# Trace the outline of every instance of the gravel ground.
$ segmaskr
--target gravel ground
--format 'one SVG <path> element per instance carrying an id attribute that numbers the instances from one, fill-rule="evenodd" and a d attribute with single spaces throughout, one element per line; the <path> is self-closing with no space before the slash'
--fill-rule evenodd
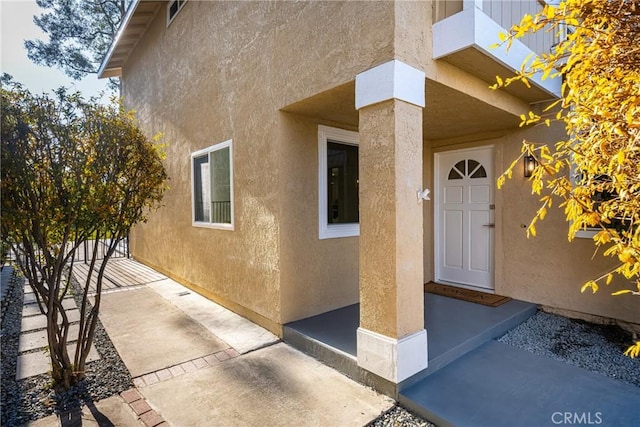
<path id="1" fill-rule="evenodd" d="M 402 407 L 395 405 L 379 417 L 371 422 L 365 427 L 414 427 L 412 426 L 421 427 L 435 427 L 435 425 L 425 420 Z"/>
<path id="2" fill-rule="evenodd" d="M 100 360 L 87 363 L 87 378 L 63 394 L 57 393 L 50 387 L 50 375 L 46 374 L 15 381 L 18 342 L 20 329 L 23 297 L 22 279 L 14 277 L 14 282 L 8 296 L 11 302 L 3 316 L 2 327 L 2 357 L 1 418 L 3 427 L 23 426 L 27 421 L 39 419 L 54 413 L 58 413 L 81 407 L 84 402 L 101 400 L 133 387 L 131 376 L 123 363 L 100 322 L 98 321 L 94 338 L 94 345 L 101 357 Z M 78 284 L 74 280 L 73 284 L 75 301 L 79 304 L 80 294 Z"/>
<path id="3" fill-rule="evenodd" d="M 524 349 L 538 355 L 565 362 L 572 365 L 608 376 L 615 379 L 640 387 L 640 358 L 632 359 L 622 354 L 633 341 L 630 333 L 617 326 L 611 325 L 598 325 L 579 320 L 570 319 L 557 315 L 546 313 L 541 311 L 502 337 L 498 341 Z"/>

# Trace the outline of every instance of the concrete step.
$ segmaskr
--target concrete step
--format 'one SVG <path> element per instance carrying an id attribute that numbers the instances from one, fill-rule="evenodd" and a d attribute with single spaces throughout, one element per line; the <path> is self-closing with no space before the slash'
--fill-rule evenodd
<path id="1" fill-rule="evenodd" d="M 426 302 L 425 326 L 427 330 L 429 359 L 428 368 L 401 383 L 398 388 L 402 390 L 445 367 L 451 363 L 489 341 L 499 337 L 524 322 L 537 312 L 537 305 L 517 300 L 513 300 L 496 307 L 491 307 L 436 295 L 429 295 Z"/>
<path id="2" fill-rule="evenodd" d="M 640 425 L 640 389 L 605 376 L 550 359 L 492 340 L 479 348 L 400 392 L 399 401 L 402 405 L 440 426 L 520 426 L 589 425 L 625 426 Z"/>
<path id="3" fill-rule="evenodd" d="M 356 350 L 356 333 L 359 322 L 359 304 L 352 305 L 288 324 L 283 327 L 283 341 L 304 353 L 309 355 L 353 379 L 358 380 L 360 373 L 357 365 Z"/>
<path id="4" fill-rule="evenodd" d="M 353 379 L 358 379 L 358 369 L 356 356 L 352 355 L 319 340 L 310 337 L 292 328 L 285 326 L 283 332 L 283 341 L 306 354 L 309 355 Z"/>
<path id="5" fill-rule="evenodd" d="M 432 294 L 425 294 L 425 326 L 427 330 L 429 362 L 429 367 L 398 385 L 397 389 L 402 390 L 418 382 L 487 342 L 502 335 L 535 314 L 537 309 L 536 305 L 516 300 L 512 300 L 497 307 L 492 307 Z M 362 382 L 367 372 L 358 367 L 356 355 L 356 333 L 359 323 L 359 304 L 355 304 L 285 325 L 283 329 L 283 340 L 289 344 L 354 379 Z"/>

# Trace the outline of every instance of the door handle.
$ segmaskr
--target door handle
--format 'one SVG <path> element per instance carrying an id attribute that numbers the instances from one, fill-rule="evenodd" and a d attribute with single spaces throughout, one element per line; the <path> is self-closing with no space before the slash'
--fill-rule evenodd
<path id="1" fill-rule="evenodd" d="M 484 224 L 483 227 L 494 228 L 495 228 L 495 224 L 491 223 L 492 224 Z"/>

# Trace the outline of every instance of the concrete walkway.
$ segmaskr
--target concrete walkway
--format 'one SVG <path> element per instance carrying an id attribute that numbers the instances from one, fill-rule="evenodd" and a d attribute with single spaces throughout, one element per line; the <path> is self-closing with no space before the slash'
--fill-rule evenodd
<path id="1" fill-rule="evenodd" d="M 400 403 L 427 418 L 441 427 L 452 426 L 538 427 L 564 425 L 640 426 L 640 390 L 636 387 L 596 373 L 495 341 L 490 341 L 476 350 L 468 354 L 400 393 Z"/>
<path id="2" fill-rule="evenodd" d="M 296 426 L 300 425 L 337 426 L 363 426 L 394 405 L 393 400 L 357 383 L 283 343 L 273 334 L 165 277 L 156 278 L 147 284 L 121 275 L 117 280 L 119 286 L 103 292 L 100 319 L 122 359 L 134 378 L 135 388 L 70 414 L 48 417 L 28 425 L 42 427 L 63 425 L 166 426 L 207 426 L 214 425 L 237 426 Z M 122 270 L 131 271 L 144 267 L 132 260 L 114 260 L 118 263 L 130 263 Z"/>

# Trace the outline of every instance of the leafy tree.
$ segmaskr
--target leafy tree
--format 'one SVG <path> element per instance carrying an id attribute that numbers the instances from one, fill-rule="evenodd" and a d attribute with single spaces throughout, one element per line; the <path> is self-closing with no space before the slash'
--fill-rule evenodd
<path id="1" fill-rule="evenodd" d="M 68 93 L 61 88 L 52 96 L 32 94 L 5 74 L 2 78 L 1 101 L 1 175 L 2 207 L 1 228 L 4 241 L 8 241 L 17 255 L 18 265 L 36 294 L 41 312 L 47 316 L 47 334 L 54 384 L 66 389 L 84 378 L 86 361 L 92 343 L 100 306 L 102 280 L 107 261 L 135 223 L 144 221 L 147 209 L 159 206 L 165 189 L 166 172 L 162 163 L 163 154 L 161 147 L 148 139 L 138 128 L 131 112 L 126 112 L 120 104 L 107 105 L 85 100 L 77 93 Z M 85 240 L 107 241 L 103 262 L 98 261 L 98 244 L 93 245 L 89 266 L 89 273 L 83 290 L 78 337 L 69 337 L 69 320 L 61 300 L 71 292 L 70 283 L 74 260 L 78 249 Z M 89 304 L 89 286 L 92 275 L 97 278 L 97 291 L 91 308 Z M 68 354 L 67 342 L 77 338 L 75 354 Z"/>
<path id="2" fill-rule="evenodd" d="M 37 64 L 58 67 L 70 77 L 77 80 L 97 71 L 117 32 L 130 0 L 36 0 L 37 5 L 46 10 L 42 15 L 34 17 L 34 22 L 48 37 L 49 41 L 37 40 L 26 40 L 25 45 L 29 58 Z"/>
<path id="3" fill-rule="evenodd" d="M 552 52 L 525 62 L 517 75 L 504 81 L 498 77 L 496 87 L 505 86 L 519 81 L 526 84 L 533 74 L 541 73 L 543 77 L 563 76 L 562 99 L 550 105 L 542 112 L 523 115 L 521 126 L 533 124 L 550 126 L 551 121 L 564 122 L 568 138 L 553 144 L 524 141 L 521 156 L 533 155 L 538 163 L 530 180 L 532 192 L 540 197 L 541 204 L 526 232 L 535 237 L 537 221 L 543 219 L 555 200 L 559 200 L 569 224 L 568 237 L 571 241 L 578 231 L 593 226 L 599 230 L 592 239 L 597 247 L 605 248 L 602 255 L 618 259 L 617 265 L 602 276 L 584 284 L 582 291 L 590 289 L 595 293 L 602 282 L 609 284 L 617 274 L 628 281 L 630 288 L 614 293 L 640 296 L 640 0 L 566 0 L 557 6 L 547 5 L 535 16 L 528 15 L 501 37 L 509 45 L 516 39 L 530 32 L 552 31 L 562 38 Z M 640 342 L 636 342 L 624 353 L 634 358 L 640 354 Z M 511 176 L 517 159 L 498 180 L 499 187 Z"/>

